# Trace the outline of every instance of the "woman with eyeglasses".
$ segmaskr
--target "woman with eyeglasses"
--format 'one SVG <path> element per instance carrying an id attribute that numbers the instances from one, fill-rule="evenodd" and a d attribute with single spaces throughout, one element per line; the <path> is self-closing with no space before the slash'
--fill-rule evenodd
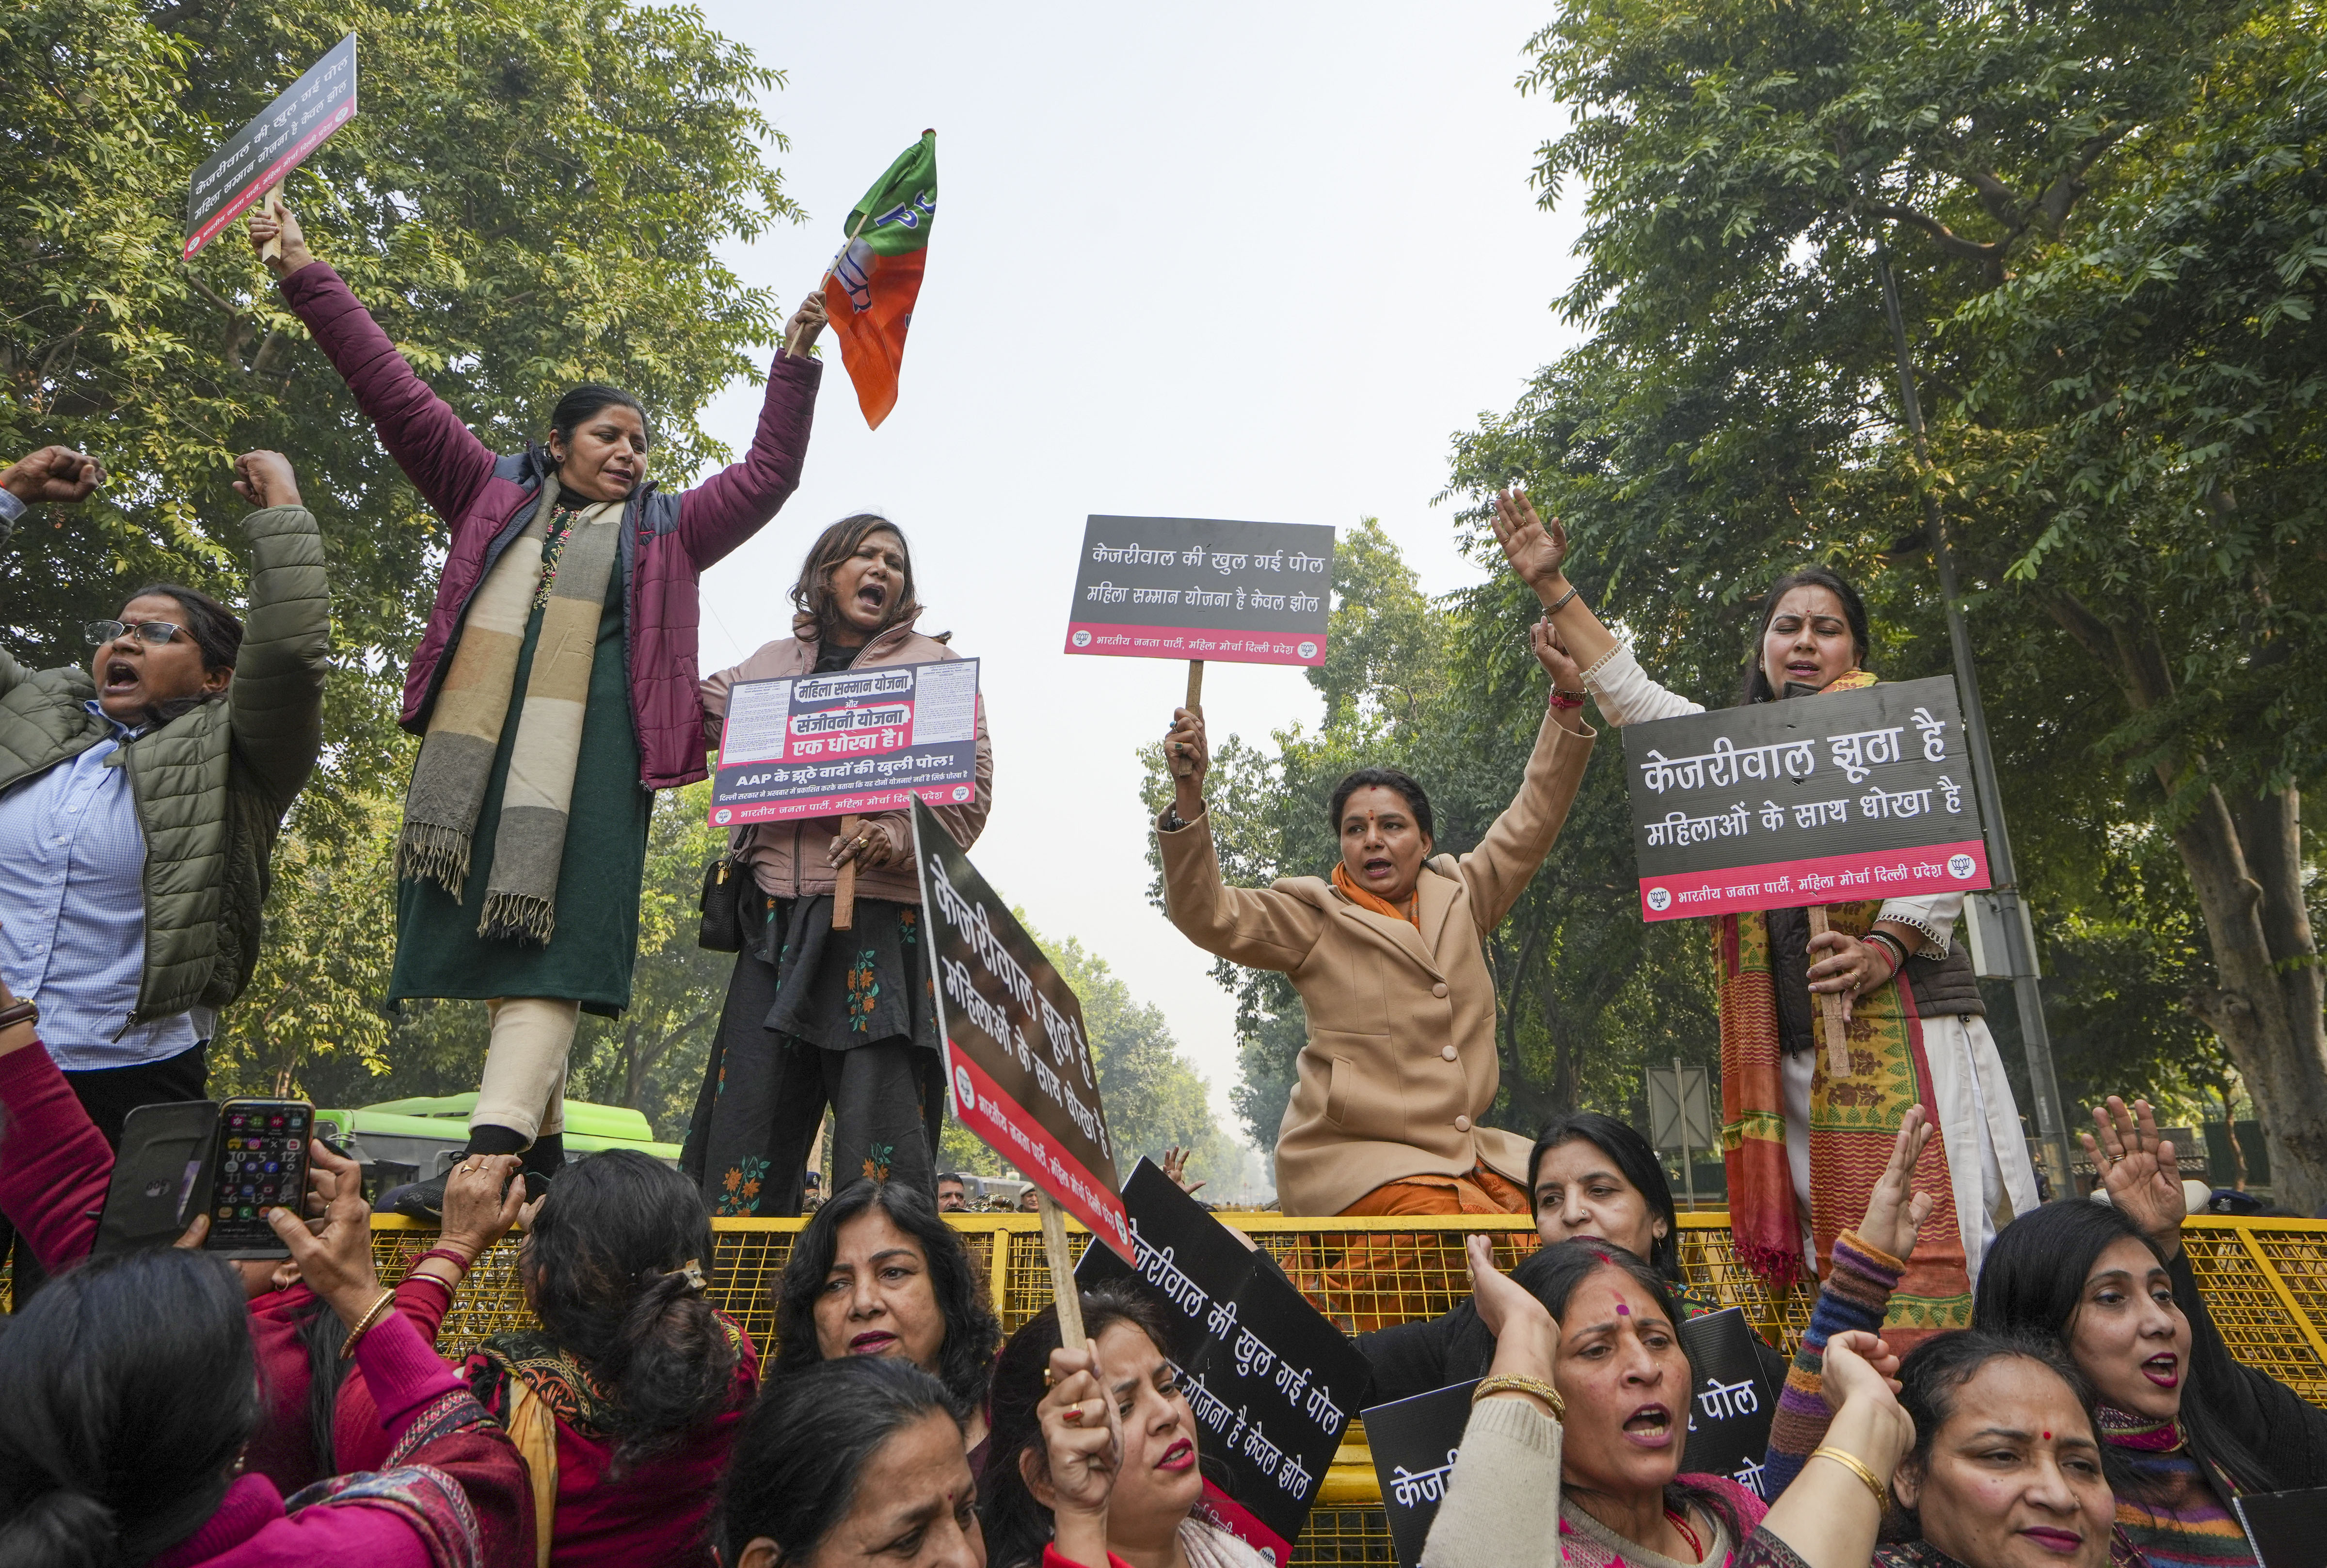
<path id="1" fill-rule="evenodd" d="M 243 521 L 250 543 L 248 624 L 211 593 L 173 583 L 145 585 L 83 630 L 91 650 L 87 667 L 29 670 L 0 649 L 0 975 L 18 1002 L 0 1011 L 0 1027 L 35 1018 L 51 1053 L 107 1143 L 117 1144 L 126 1114 L 136 1106 L 205 1098 L 207 1048 L 218 1014 L 249 982 L 260 939 L 260 912 L 275 836 L 320 752 L 322 695 L 330 647 L 329 603 L 321 537 L 283 454 L 257 450 L 235 459 L 236 488 L 256 508 Z M 52 504 L 86 497 L 99 477 L 87 459 L 54 449 L 0 471 L 0 490 Z M 22 481 L 21 470 L 47 458 L 37 487 Z"/>

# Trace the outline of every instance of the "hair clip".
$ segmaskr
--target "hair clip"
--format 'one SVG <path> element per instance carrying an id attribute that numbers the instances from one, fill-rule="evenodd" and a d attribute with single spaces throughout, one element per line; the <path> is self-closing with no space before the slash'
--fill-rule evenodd
<path id="1" fill-rule="evenodd" d="M 690 1290 L 700 1293 L 706 1289 L 707 1283 L 699 1263 L 699 1259 L 690 1258 L 682 1264 L 677 1272 L 684 1275 Z"/>

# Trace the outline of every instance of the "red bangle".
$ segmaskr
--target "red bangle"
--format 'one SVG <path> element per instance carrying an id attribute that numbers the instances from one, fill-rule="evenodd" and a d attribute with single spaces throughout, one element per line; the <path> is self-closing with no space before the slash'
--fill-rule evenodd
<path id="1" fill-rule="evenodd" d="M 440 1246 L 429 1250 L 415 1259 L 412 1267 L 416 1268 L 419 1264 L 434 1259 L 439 1259 L 450 1263 L 464 1274 L 473 1265 L 473 1260 L 468 1259 L 455 1250 L 448 1247 Z"/>
<path id="2" fill-rule="evenodd" d="M 1550 705 L 1555 708 L 1567 710 L 1581 709 L 1584 705 L 1584 695 L 1564 693 L 1555 686 L 1550 695 Z"/>

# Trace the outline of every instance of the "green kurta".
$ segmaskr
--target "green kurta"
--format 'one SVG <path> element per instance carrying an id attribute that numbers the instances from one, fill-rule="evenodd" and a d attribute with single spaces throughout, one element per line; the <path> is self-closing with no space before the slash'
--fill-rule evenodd
<path id="1" fill-rule="evenodd" d="M 397 944 L 388 999 L 525 997 L 576 1000 L 585 1012 L 614 1016 L 630 1003 L 652 792 L 644 788 L 625 668 L 623 583 L 617 569 L 599 622 L 556 896 L 555 935 L 547 946 L 481 938 L 478 933 L 510 758 L 519 727 L 517 708 L 528 684 L 544 615 L 537 597 L 528 621 L 513 679 L 512 710 L 504 724 L 473 838 L 470 870 L 458 904 L 435 881 L 402 880 L 398 885 Z"/>

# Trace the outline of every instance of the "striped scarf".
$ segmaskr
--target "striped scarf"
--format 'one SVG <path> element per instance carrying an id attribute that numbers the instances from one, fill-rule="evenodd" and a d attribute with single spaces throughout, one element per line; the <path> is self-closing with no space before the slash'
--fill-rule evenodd
<path id="1" fill-rule="evenodd" d="M 1846 1032 L 1852 1070 L 1838 1080 L 1831 1077 L 1823 1040 L 1815 1050 L 1810 1125 L 1811 1230 L 1820 1274 L 1827 1272 L 1836 1238 L 1859 1220 L 1885 1167 L 1906 1109 L 1920 1104 L 1934 1132 L 1913 1181 L 1934 1202 L 1899 1289 L 1892 1297 L 1886 1336 L 1900 1349 L 1930 1333 L 1970 1325 L 1971 1293 L 1947 1159 L 1911 988 L 1904 979 L 1855 997 Z M 1781 1042 L 1767 919 L 1756 910 L 1716 918 L 1724 1159 L 1737 1256 L 1776 1291 L 1804 1282 L 1800 1225 L 1788 1153 Z M 1878 901 L 1827 905 L 1830 929 L 1863 938 L 1882 906 Z M 1876 684 L 1868 672 L 1853 670 L 1824 689 L 1842 692 Z"/>
<path id="2" fill-rule="evenodd" d="M 528 618 L 538 601 L 544 619 L 523 701 L 498 820 L 479 935 L 547 945 L 554 933 L 556 900 L 599 621 L 616 554 L 623 507 L 619 501 L 560 511 L 556 478 L 550 476 L 529 523 L 496 561 L 469 602 L 448 671 L 435 702 L 407 793 L 397 853 L 398 877 L 435 880 L 458 900 L 469 875 L 473 838 L 510 702 Z"/>
<path id="3" fill-rule="evenodd" d="M 2117 1451 L 2139 1485 L 2139 1494 L 2117 1497 L 2117 1532 L 2136 1549 L 2152 1568 L 2250 1568 L 2257 1560 L 2230 1503 L 2239 1493 L 2235 1480 L 2217 1467 L 2205 1464 L 2187 1448 L 2175 1422 L 2156 1422 L 2101 1405 L 2095 1412 L 2104 1441 Z"/>

